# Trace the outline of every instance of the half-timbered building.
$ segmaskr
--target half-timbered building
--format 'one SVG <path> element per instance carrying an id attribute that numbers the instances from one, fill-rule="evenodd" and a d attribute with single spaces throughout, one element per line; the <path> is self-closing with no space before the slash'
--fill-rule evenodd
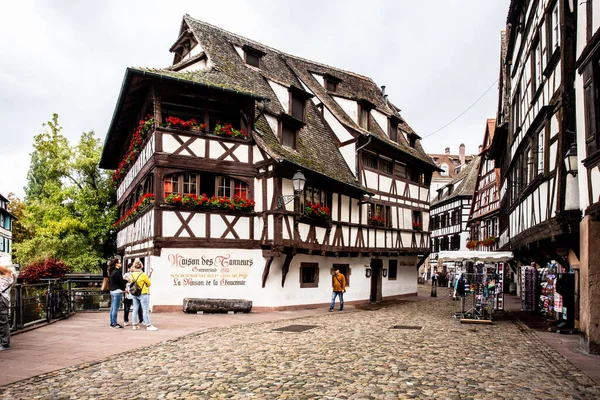
<path id="1" fill-rule="evenodd" d="M 579 184 L 580 205 L 583 215 L 580 225 L 580 251 L 581 257 L 580 270 L 580 328 L 584 349 L 595 354 L 600 354 L 600 280 L 600 249 L 599 245 L 600 231 L 600 67 L 600 0 L 589 0 L 584 2 L 578 2 L 576 73 L 575 79 L 577 114 L 577 143 L 576 154 L 578 159 L 577 168 L 573 168 L 572 174 L 577 176 Z"/>
<path id="2" fill-rule="evenodd" d="M 501 90 L 507 90 L 509 119 L 506 133 L 500 130 L 498 147 L 505 147 L 501 194 L 506 196 L 505 208 L 501 211 L 508 217 L 506 235 L 510 234 L 510 243 L 503 243 L 502 238 L 499 244 L 509 246 L 517 260 L 524 264 L 536 263 L 540 266 L 545 266 L 551 261 L 556 261 L 567 270 L 578 265 L 578 238 L 580 213 L 576 178 L 566 173 L 564 159 L 566 153 L 575 139 L 574 76 L 574 15 L 567 0 L 552 1 L 548 0 L 530 1 L 512 0 L 509 8 L 505 66 L 506 79 Z"/>
<path id="3" fill-rule="evenodd" d="M 0 257 L 6 257 L 11 258 L 12 244 L 12 223 L 15 218 L 8 210 L 9 200 L 0 194 Z"/>
<path id="4" fill-rule="evenodd" d="M 179 35 L 170 50 L 174 55 L 173 65 L 163 69 L 128 67 L 104 146 L 100 167 L 113 169 L 120 217 L 116 224 L 118 253 L 127 259 L 141 257 L 152 280 L 151 308 L 155 311 L 180 309 L 184 298 L 251 299 L 255 309 L 278 309 L 328 303 L 331 292 L 331 270 L 340 269 L 349 282 L 345 301 L 372 301 L 416 294 L 418 262 L 429 253 L 429 188 L 432 172 L 438 169 L 421 147 L 420 140 L 385 94 L 370 78 L 293 56 L 184 15 Z"/>
<path id="5" fill-rule="evenodd" d="M 468 165 L 447 184 L 438 189 L 436 198 L 430 204 L 430 223 L 432 252 L 430 256 L 430 261 L 431 268 L 436 268 L 437 264 L 435 262 L 440 251 L 446 251 L 467 250 L 467 244 L 470 234 L 468 222 L 478 169 L 480 157 L 476 156 Z M 442 267 L 453 269 L 453 262 Z"/>
<path id="6" fill-rule="evenodd" d="M 464 144 L 459 145 L 459 154 L 451 154 L 450 148 L 446 146 L 444 154 L 428 154 L 440 170 L 433 173 L 432 177 L 430 195 L 430 200 L 434 200 L 438 193 L 437 190 L 446 185 L 458 175 L 465 166 L 473 160 L 474 156 L 472 155 L 466 155 L 466 148 Z"/>
<path id="7" fill-rule="evenodd" d="M 495 167 L 495 162 L 490 156 L 490 146 L 494 136 L 496 125 L 496 119 L 488 119 L 486 123 L 485 131 L 481 148 L 479 165 L 475 183 L 469 219 L 470 234 L 467 246 L 470 250 L 489 251 L 494 251 L 498 249 L 500 201 L 499 180 L 500 169 Z"/>

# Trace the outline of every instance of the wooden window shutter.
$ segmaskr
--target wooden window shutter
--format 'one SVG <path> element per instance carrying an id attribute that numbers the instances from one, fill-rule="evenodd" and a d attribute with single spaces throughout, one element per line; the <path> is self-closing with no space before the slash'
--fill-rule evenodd
<path id="1" fill-rule="evenodd" d="M 583 72 L 584 84 L 584 98 L 586 147 L 588 156 L 594 153 L 597 149 L 597 119 L 596 88 L 597 84 L 594 80 L 594 63 L 592 60 L 586 67 Z"/>

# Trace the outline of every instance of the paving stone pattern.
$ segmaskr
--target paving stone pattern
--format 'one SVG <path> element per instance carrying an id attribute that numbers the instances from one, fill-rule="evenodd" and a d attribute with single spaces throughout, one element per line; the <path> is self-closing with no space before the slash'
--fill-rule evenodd
<path id="1" fill-rule="evenodd" d="M 600 387 L 542 341 L 524 325 L 508 318 L 496 321 L 494 325 L 466 325 L 451 317 L 458 305 L 443 294 L 443 288 L 436 298 L 427 297 L 378 309 L 344 311 L 286 321 L 258 323 L 227 328 L 213 328 L 108 358 L 99 362 L 60 370 L 0 387 L 0 397 L 7 399 L 74 399 L 107 398 L 189 399 L 385 399 L 431 398 L 444 399 L 600 399 Z M 304 332 L 273 331 L 289 325 L 318 325 Z M 391 329 L 396 325 L 423 326 L 422 330 Z"/>

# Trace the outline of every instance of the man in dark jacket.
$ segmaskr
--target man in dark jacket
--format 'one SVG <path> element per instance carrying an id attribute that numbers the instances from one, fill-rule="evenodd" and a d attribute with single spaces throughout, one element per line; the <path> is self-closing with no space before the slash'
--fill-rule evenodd
<path id="1" fill-rule="evenodd" d="M 115 257 L 109 261 L 108 265 L 109 277 L 109 288 L 111 296 L 110 323 L 110 327 L 114 329 L 122 329 L 123 327 L 117 323 L 117 315 L 124 289 L 125 291 L 126 282 L 123 278 L 120 259 Z"/>

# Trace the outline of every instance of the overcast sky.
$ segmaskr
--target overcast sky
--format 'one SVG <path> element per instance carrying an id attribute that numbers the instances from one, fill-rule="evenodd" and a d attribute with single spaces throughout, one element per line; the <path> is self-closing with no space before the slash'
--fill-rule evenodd
<path id="1" fill-rule="evenodd" d="M 510 0 L 466 0 L 326 1 L 322 0 L 280 1 L 168 1 L 149 0 L 129 1 L 107 0 L 98 2 L 55 0 L 18 0 L 0 6 L 0 154 L 0 194 L 14 193 L 23 198 L 34 134 L 42 132 L 42 124 L 58 113 L 64 134 L 74 145 L 83 131 L 94 130 L 103 143 L 127 66 L 164 67 L 172 64 L 173 56 L 168 50 L 178 36 L 182 16 L 186 14 L 291 54 L 369 76 L 379 85 L 386 85 L 390 100 L 402 110 L 402 115 L 417 133 L 424 138 L 449 122 L 467 109 L 493 84 L 492 89 L 472 108 L 448 127 L 422 141 L 427 153 L 442 153 L 447 146 L 456 154 L 460 143 L 465 143 L 467 154 L 476 153 L 483 136 L 486 119 L 495 117 L 498 95 L 496 82 L 499 73 L 500 33 L 504 28 Z"/>

